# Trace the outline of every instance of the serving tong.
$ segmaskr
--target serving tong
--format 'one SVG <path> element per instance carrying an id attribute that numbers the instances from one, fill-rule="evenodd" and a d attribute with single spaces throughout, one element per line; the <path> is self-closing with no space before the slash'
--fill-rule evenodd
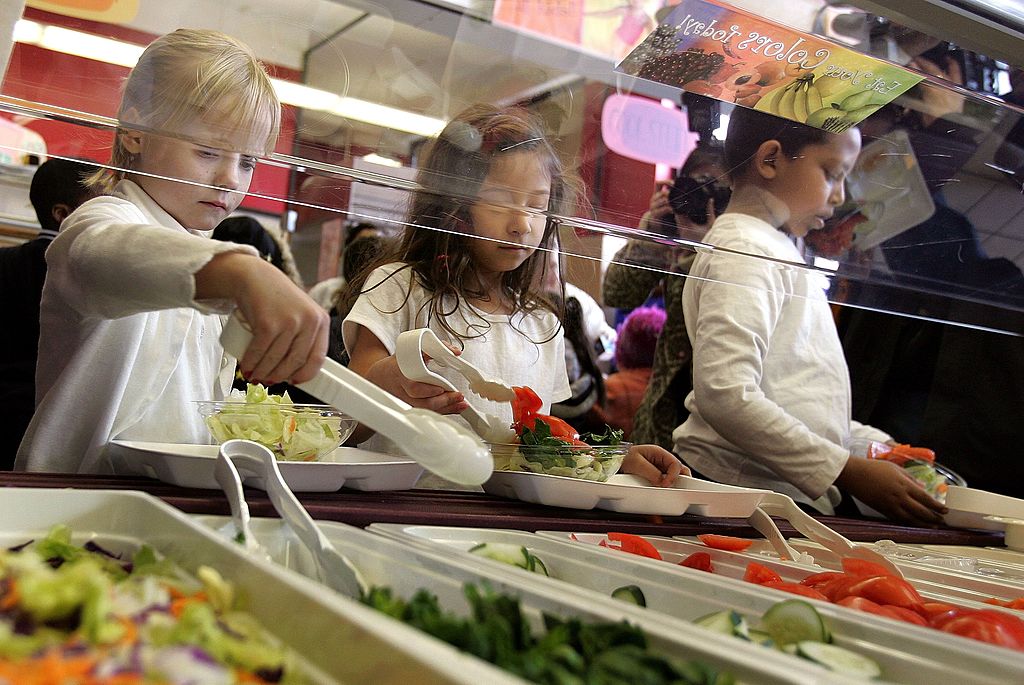
<path id="1" fill-rule="evenodd" d="M 347 368 L 330 359 L 326 359 L 317 375 L 297 387 L 344 412 L 390 439 L 408 455 L 429 470 L 447 480 L 466 485 L 479 485 L 486 481 L 493 471 L 493 460 L 489 451 L 476 434 L 452 420 L 433 411 L 413 407 Z M 225 323 L 220 340 L 226 352 L 237 358 L 242 357 L 252 338 L 251 333 L 237 315 L 231 315 Z"/>
<path id="2" fill-rule="evenodd" d="M 236 439 L 227 441 L 220 446 L 215 471 L 218 482 L 227 495 L 235 528 L 244 535 L 243 544 L 246 550 L 265 558 L 269 558 L 250 530 L 248 509 L 242 489 L 242 476 L 246 475 L 261 478 L 269 498 L 278 514 L 313 556 L 320 580 L 329 587 L 349 597 L 357 598 L 368 592 L 368 586 L 354 565 L 331 544 L 285 482 L 272 452 L 264 446 L 252 441 Z"/>
<path id="3" fill-rule="evenodd" d="M 435 363 L 459 372 L 469 381 L 471 390 L 482 397 L 498 402 L 510 401 L 515 395 L 512 388 L 500 381 L 487 377 L 477 368 L 454 353 L 427 327 L 403 332 L 397 338 L 395 355 L 402 374 L 411 380 L 439 386 L 450 391 L 457 391 L 456 387 L 447 379 L 429 368 L 424 353 Z M 480 437 L 490 442 L 499 443 L 515 442 L 516 433 L 507 422 L 496 416 L 479 411 L 471 405 L 460 414 Z"/>

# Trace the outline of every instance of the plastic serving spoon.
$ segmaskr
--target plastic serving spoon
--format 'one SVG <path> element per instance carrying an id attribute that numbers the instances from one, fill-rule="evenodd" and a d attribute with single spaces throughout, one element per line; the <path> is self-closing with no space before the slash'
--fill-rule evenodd
<path id="1" fill-rule="evenodd" d="M 427 469 L 448 480 L 465 485 L 479 485 L 486 481 L 493 471 L 493 460 L 489 451 L 476 434 L 446 417 L 425 409 L 414 408 L 345 367 L 327 358 L 314 379 L 298 385 L 301 389 L 344 412 L 395 442 L 403 451 Z M 220 340 L 225 350 L 237 359 L 243 355 L 251 339 L 251 333 L 234 314 L 226 320 Z"/>
<path id="2" fill-rule="evenodd" d="M 768 493 L 758 506 L 767 514 L 784 518 L 801 534 L 812 541 L 819 544 L 840 557 L 853 557 L 867 560 L 885 567 L 889 572 L 902 579 L 904 575 L 892 560 L 869 548 L 856 545 L 844 536 L 814 518 L 799 508 L 790 497 L 779 493 Z"/>
<path id="3" fill-rule="evenodd" d="M 321 581 L 329 587 L 350 597 L 357 598 L 368 591 L 368 587 L 356 568 L 326 538 L 283 479 L 273 453 L 265 447 L 252 441 L 234 439 L 221 444 L 217 462 L 230 462 L 235 471 L 263 479 L 267 494 L 278 514 L 310 551 L 316 561 Z"/>
<path id="4" fill-rule="evenodd" d="M 455 386 L 444 377 L 431 370 L 424 361 L 423 354 L 427 354 L 433 359 L 445 358 L 448 363 L 442 363 L 464 374 L 470 382 L 472 388 L 480 387 L 481 373 L 466 362 L 459 366 L 451 363 L 451 358 L 458 358 L 436 336 L 430 329 L 422 328 L 403 332 L 397 338 L 395 354 L 401 371 L 408 379 L 439 386 L 451 391 L 456 391 Z M 499 443 L 515 443 L 515 431 L 499 417 L 480 412 L 471 405 L 460 414 L 482 438 L 490 442 Z M 476 373 L 467 373 L 465 369 L 473 369 Z M 487 385 L 487 393 L 492 389 L 492 385 Z M 488 384 L 497 384 L 495 380 Z M 478 394 L 485 395 L 473 389 Z"/>
<path id="5" fill-rule="evenodd" d="M 240 541 L 244 548 L 249 553 L 267 560 L 271 560 L 270 556 L 260 544 L 252 532 L 250 526 L 250 513 L 243 494 L 242 480 L 230 458 L 225 456 L 223 448 L 219 451 L 214 471 L 216 480 L 224 492 L 229 504 L 232 520 L 225 528 L 235 527 L 233 537 L 241 535 Z"/>

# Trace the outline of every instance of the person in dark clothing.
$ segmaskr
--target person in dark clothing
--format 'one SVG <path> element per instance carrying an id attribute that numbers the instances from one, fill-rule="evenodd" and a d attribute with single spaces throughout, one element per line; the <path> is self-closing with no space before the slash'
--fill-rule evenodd
<path id="1" fill-rule="evenodd" d="M 38 345 L 40 300 L 46 273 L 45 251 L 57 233 L 63 219 L 82 203 L 96 194 L 84 184 L 84 179 L 95 171 L 95 165 L 72 160 L 52 158 L 40 165 L 32 179 L 29 196 L 41 228 L 37 237 L 20 245 L 0 249 L 0 308 L 8 318 L 9 330 L 0 340 L 0 469 L 8 470 L 12 467 L 16 451 L 33 413 L 35 404 L 35 371 Z"/>

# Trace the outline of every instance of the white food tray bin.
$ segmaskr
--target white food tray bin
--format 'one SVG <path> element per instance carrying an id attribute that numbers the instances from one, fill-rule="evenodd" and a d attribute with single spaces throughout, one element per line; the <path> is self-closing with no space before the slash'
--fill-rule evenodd
<path id="1" fill-rule="evenodd" d="M 448 557 L 493 572 L 515 573 L 531 584 L 554 585 L 569 593 L 568 584 L 587 591 L 594 601 L 606 601 L 614 589 L 627 585 L 639 585 L 645 596 L 649 613 L 656 613 L 660 621 L 676 630 L 693 627 L 690 621 L 718 610 L 733 609 L 755 620 L 775 603 L 795 596 L 738 580 L 751 558 L 665 538 L 644 537 L 661 549 L 664 557 L 676 562 L 695 550 L 711 552 L 717 573 L 712 574 L 595 545 L 605 535 L 576 533 L 581 542 L 568 541 L 569 532 L 533 533 L 519 531 L 394 524 L 372 524 L 369 530 L 442 553 Z M 877 660 L 886 680 L 904 683 L 964 682 L 1000 684 L 1019 681 L 1024 669 L 1024 655 L 1006 649 L 826 603 L 814 602 L 815 607 L 831 626 L 835 644 Z M 467 552 L 479 543 L 504 543 L 524 546 L 544 562 L 552 578 L 546 578 Z M 763 558 L 758 561 L 795 580 L 822 569 Z M 736 648 L 748 646 L 742 641 L 731 637 Z M 755 647 L 767 654 L 777 654 L 773 649 Z M 802 664 L 802 660 L 792 657 L 793 663 Z"/>

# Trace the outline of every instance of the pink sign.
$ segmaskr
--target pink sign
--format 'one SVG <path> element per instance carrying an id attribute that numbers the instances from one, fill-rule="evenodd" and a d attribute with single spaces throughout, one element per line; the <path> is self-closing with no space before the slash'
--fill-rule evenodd
<path id="1" fill-rule="evenodd" d="M 606 146 L 614 152 L 623 156 L 652 164 L 663 164 L 676 168 L 681 167 L 687 156 L 697 145 L 699 134 L 689 131 L 687 114 L 677 109 L 664 107 L 660 103 L 644 98 L 622 94 L 613 94 L 606 99 L 602 113 L 602 137 Z"/>

